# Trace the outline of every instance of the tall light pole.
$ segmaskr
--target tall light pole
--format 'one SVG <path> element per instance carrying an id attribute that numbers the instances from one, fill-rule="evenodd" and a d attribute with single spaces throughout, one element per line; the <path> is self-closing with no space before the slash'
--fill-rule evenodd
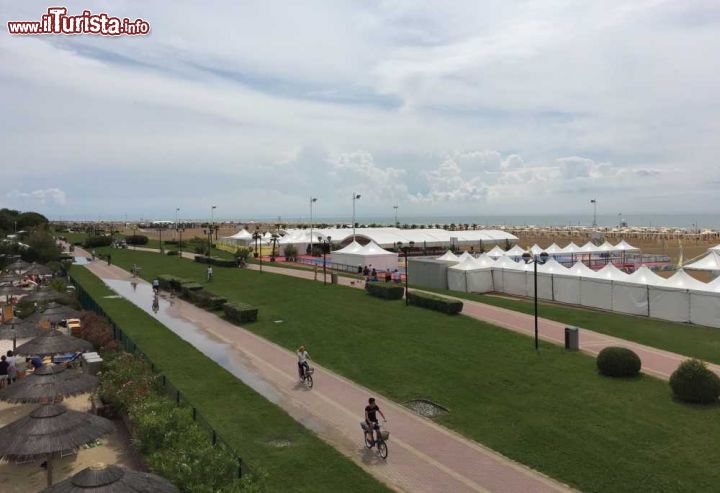
<path id="1" fill-rule="evenodd" d="M 217 206 L 212 204 L 211 209 L 211 219 L 210 224 L 208 228 L 208 254 L 207 252 L 208 258 L 211 254 L 212 242 L 212 235 L 214 224 L 214 210 L 215 210 Z"/>
<path id="2" fill-rule="evenodd" d="M 410 241 L 408 246 L 403 246 L 403 243 L 401 241 L 397 243 L 397 247 L 404 252 L 405 260 L 405 303 L 407 307 L 409 304 L 408 288 L 409 284 L 409 267 L 408 258 L 409 250 L 414 247 L 415 241 Z"/>
<path id="3" fill-rule="evenodd" d="M 597 200 L 595 199 L 591 199 L 590 203 L 593 204 L 594 209 L 593 220 L 593 225 L 592 223 L 593 228 L 597 228 Z"/>
<path id="4" fill-rule="evenodd" d="M 399 227 L 398 218 L 398 212 L 399 204 L 398 206 L 397 204 L 393 206 L 395 213 L 395 227 Z"/>
<path id="5" fill-rule="evenodd" d="M 177 236 L 179 228 L 178 217 L 178 213 L 179 215 L 180 208 L 176 208 L 175 221 L 175 233 L 176 231 L 175 237 L 176 242 L 177 240 Z"/>
<path id="6" fill-rule="evenodd" d="M 353 193 L 352 197 L 353 205 L 352 224 L 353 234 L 353 243 L 355 240 L 355 201 L 361 198 L 361 195 L 354 192 Z"/>
<path id="7" fill-rule="evenodd" d="M 537 264 L 543 264 L 547 261 L 548 255 L 545 251 L 538 255 L 534 255 L 529 252 L 523 254 L 522 258 L 526 264 L 532 262 L 534 269 L 534 335 L 535 349 L 539 350 L 538 315 L 538 302 L 537 279 Z"/>
<path id="8" fill-rule="evenodd" d="M 317 198 L 311 197 L 310 198 L 310 224 L 311 228 L 310 237 L 310 254 L 312 257 L 313 253 L 313 203 L 317 201 Z"/>

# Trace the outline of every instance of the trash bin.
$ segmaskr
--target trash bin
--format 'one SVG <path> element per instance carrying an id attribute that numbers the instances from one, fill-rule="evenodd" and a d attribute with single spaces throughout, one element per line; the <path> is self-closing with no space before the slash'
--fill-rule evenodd
<path id="1" fill-rule="evenodd" d="M 331 284 L 338 284 L 338 274 L 336 273 L 331 273 Z"/>
<path id="2" fill-rule="evenodd" d="M 565 349 L 575 351 L 579 350 L 579 329 L 575 327 L 565 327 Z"/>

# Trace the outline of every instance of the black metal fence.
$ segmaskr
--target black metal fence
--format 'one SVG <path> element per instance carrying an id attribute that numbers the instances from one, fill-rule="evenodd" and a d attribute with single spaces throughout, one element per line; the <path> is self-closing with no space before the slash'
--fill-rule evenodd
<path id="1" fill-rule="evenodd" d="M 187 407 L 193 419 L 207 434 L 213 446 L 221 447 L 237 460 L 237 476 L 241 478 L 246 468 L 241 457 L 213 427 L 205 417 L 200 413 L 195 405 L 163 374 L 157 368 L 153 362 L 136 344 L 113 320 L 95 300 L 71 275 L 70 279 L 76 289 L 78 300 L 84 309 L 90 310 L 107 319 L 112 328 L 114 338 L 124 350 L 140 357 L 147 361 L 153 371 L 158 375 L 164 391 L 178 405 L 182 405 Z"/>

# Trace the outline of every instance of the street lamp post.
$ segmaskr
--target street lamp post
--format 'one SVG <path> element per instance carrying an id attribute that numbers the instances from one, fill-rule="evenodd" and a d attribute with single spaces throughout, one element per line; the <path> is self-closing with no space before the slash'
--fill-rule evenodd
<path id="1" fill-rule="evenodd" d="M 257 252 L 258 250 L 258 256 L 260 268 L 260 273 L 262 273 L 262 253 L 258 248 L 258 244 L 260 244 L 260 248 L 262 247 L 261 242 L 262 236 L 259 231 L 259 226 L 258 228 L 257 226 L 256 231 L 253 235 L 253 239 L 255 240 L 256 250 Z"/>
<path id="2" fill-rule="evenodd" d="M 314 226 L 313 219 L 313 203 L 317 201 L 317 198 L 311 197 L 309 202 L 310 204 L 310 225 L 311 229 L 310 234 L 310 254 L 312 257 L 313 253 L 313 224 Z"/>
<path id="3" fill-rule="evenodd" d="M 545 251 L 538 255 L 533 255 L 527 251 L 522 257 L 526 264 L 531 262 L 533 263 L 534 279 L 534 335 L 535 349 L 539 350 L 538 315 L 538 301 L 537 278 L 537 264 L 543 264 L 547 261 L 548 255 Z"/>
<path id="4" fill-rule="evenodd" d="M 178 220 L 178 216 L 180 209 L 181 208 L 176 208 L 175 219 L 175 230 L 176 234 L 175 236 L 175 240 L 177 240 L 177 236 L 179 228 Z"/>
<path id="5" fill-rule="evenodd" d="M 410 241 L 408 246 L 404 246 L 402 242 L 397 242 L 397 247 L 404 252 L 405 260 L 405 303 L 407 307 L 409 304 L 408 290 L 409 282 L 409 268 L 408 258 L 409 250 L 414 247 L 415 241 Z"/>
<path id="6" fill-rule="evenodd" d="M 592 203 L 594 208 L 593 219 L 593 225 L 592 223 L 593 228 L 596 228 L 597 226 L 597 200 L 595 199 L 591 199 L 591 205 Z"/>
<path id="7" fill-rule="evenodd" d="M 397 227 L 399 226 L 398 219 L 398 212 L 399 204 L 398 206 L 397 204 L 393 206 L 395 213 L 395 227 Z"/>
<path id="8" fill-rule="evenodd" d="M 159 237 L 159 247 L 161 256 L 164 252 L 163 250 L 162 235 L 162 230 L 163 230 L 162 226 L 160 226 L 158 227 Z"/>
<path id="9" fill-rule="evenodd" d="M 209 257 L 211 254 L 212 242 L 212 238 L 214 223 L 214 210 L 215 210 L 217 206 L 212 204 L 211 209 L 211 220 L 208 229 L 208 241 L 207 256 Z"/>
<path id="10" fill-rule="evenodd" d="M 353 203 L 352 226 L 353 234 L 353 243 L 355 240 L 355 201 L 361 198 L 361 195 L 354 192 L 353 193 L 352 197 Z"/>

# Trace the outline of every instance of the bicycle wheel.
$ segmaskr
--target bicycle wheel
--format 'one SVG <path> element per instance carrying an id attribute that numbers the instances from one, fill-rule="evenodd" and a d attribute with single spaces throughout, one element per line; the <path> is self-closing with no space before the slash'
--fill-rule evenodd
<path id="1" fill-rule="evenodd" d="M 312 389 L 313 385 L 313 379 L 311 375 L 307 375 L 305 378 L 305 384 L 308 389 Z"/>
<path id="2" fill-rule="evenodd" d="M 384 442 L 379 442 L 377 445 L 378 452 L 381 457 L 381 458 L 386 459 L 388 455 L 388 451 L 387 444 L 383 441 Z"/>
<path id="3" fill-rule="evenodd" d="M 365 443 L 366 448 L 370 449 L 373 447 L 374 443 L 372 439 L 373 438 L 370 438 L 368 433 L 364 433 L 364 437 Z"/>

